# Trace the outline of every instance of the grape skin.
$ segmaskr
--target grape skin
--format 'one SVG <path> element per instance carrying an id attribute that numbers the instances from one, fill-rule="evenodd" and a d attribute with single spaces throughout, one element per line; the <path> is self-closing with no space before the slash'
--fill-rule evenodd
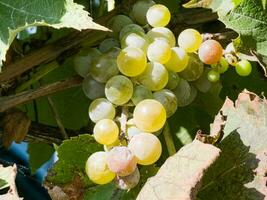
<path id="1" fill-rule="evenodd" d="M 149 44 L 148 40 L 145 35 L 141 36 L 143 35 L 135 33 L 131 33 L 121 39 L 121 44 L 122 48 L 131 47 L 139 48 L 140 49 L 144 52 L 146 52 Z"/>
<path id="2" fill-rule="evenodd" d="M 99 51 L 103 53 L 106 53 L 113 49 L 115 47 L 119 48 L 120 46 L 119 41 L 113 38 L 108 38 L 104 40 L 99 44 Z"/>
<path id="3" fill-rule="evenodd" d="M 137 1 L 133 6 L 132 11 L 131 13 L 133 17 L 136 21 L 138 23 L 141 25 L 146 25 L 147 23 L 146 14 L 148 10 L 151 6 L 155 5 L 155 2 L 154 2 L 150 0 L 139 0 L 141 1 Z"/>
<path id="4" fill-rule="evenodd" d="M 152 28 L 148 33 L 147 31 L 147 35 L 150 39 L 150 40 L 154 41 L 158 39 L 162 39 L 168 42 L 171 47 L 174 47 L 176 43 L 176 40 L 174 35 L 172 31 L 169 29 L 165 27 L 154 27 L 156 28 Z"/>
<path id="5" fill-rule="evenodd" d="M 199 57 L 202 62 L 206 64 L 215 64 L 219 62 L 221 58 L 223 53 L 223 49 L 219 42 L 218 42 L 214 40 L 205 40 L 200 46 L 198 52 Z"/>
<path id="6" fill-rule="evenodd" d="M 95 98 L 100 98 L 105 96 L 104 90 L 105 86 L 103 83 L 100 83 L 95 80 L 89 75 L 90 76 L 85 77 L 84 81 L 83 79 L 82 87 L 83 91 L 86 96 L 87 97 L 92 100 L 97 99 Z"/>
<path id="7" fill-rule="evenodd" d="M 173 47 L 172 49 L 171 47 L 171 56 L 167 63 L 165 63 L 165 67 L 169 70 L 173 71 L 174 72 L 180 72 L 184 70 L 187 66 L 189 61 L 189 57 L 185 51 L 181 48 L 177 47 Z"/>
<path id="8" fill-rule="evenodd" d="M 149 45 L 147 51 L 147 56 L 150 61 L 154 62 L 158 62 L 162 64 L 164 64 L 168 62 L 168 61 L 171 57 L 171 47 L 168 42 L 167 42 L 164 40 L 158 39 L 160 40 L 156 40 Z"/>
<path id="9" fill-rule="evenodd" d="M 217 71 L 213 70 L 210 70 L 207 75 L 208 80 L 211 82 L 215 82 L 219 81 L 220 77 L 220 75 Z"/>
<path id="10" fill-rule="evenodd" d="M 252 67 L 249 61 L 246 60 L 242 60 L 240 61 L 235 65 L 235 69 L 238 75 L 242 76 L 246 76 L 250 75 L 251 71 L 252 71 Z"/>
<path id="11" fill-rule="evenodd" d="M 171 90 L 177 87 L 177 86 L 179 82 L 180 78 L 178 74 L 172 71 L 168 71 L 168 82 L 166 86 L 167 89 Z"/>
<path id="12" fill-rule="evenodd" d="M 171 17 L 169 9 L 165 6 L 160 4 L 156 4 L 156 5 L 150 7 L 147 12 L 146 15 L 147 20 L 150 26 L 151 25 L 153 27 L 162 27 L 166 26 L 169 22 Z"/>
<path id="13" fill-rule="evenodd" d="M 133 94 L 131 99 L 134 104 L 136 105 L 141 101 L 145 99 L 152 99 L 153 97 L 152 92 L 147 88 L 141 85 L 137 85 L 134 89 Z"/>
<path id="14" fill-rule="evenodd" d="M 198 50 L 202 42 L 202 37 L 200 33 L 197 30 L 193 29 L 184 29 L 186 30 L 182 31 L 178 37 L 178 43 L 179 47 L 183 48 L 186 52 L 190 53 L 194 52 Z"/>

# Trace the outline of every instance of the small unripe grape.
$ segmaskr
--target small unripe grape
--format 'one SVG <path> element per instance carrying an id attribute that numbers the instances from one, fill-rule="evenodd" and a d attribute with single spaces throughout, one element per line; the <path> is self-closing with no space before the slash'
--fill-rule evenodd
<path id="1" fill-rule="evenodd" d="M 178 38 L 178 43 L 179 47 L 183 48 L 185 51 L 191 53 L 197 51 L 200 46 L 202 41 L 202 37 L 200 33 L 197 30 L 193 29 L 185 29 L 185 30 L 181 32 Z"/>
<path id="2" fill-rule="evenodd" d="M 95 124 L 93 131 L 95 140 L 99 143 L 105 145 L 109 145 L 115 142 L 118 138 L 119 133 L 119 129 L 117 125 L 113 120 L 109 119 L 102 119 Z"/>
<path id="3" fill-rule="evenodd" d="M 136 160 L 133 154 L 128 147 L 122 146 L 119 146 L 112 148 L 108 153 L 107 159 L 107 163 L 110 170 L 120 176 L 127 176 L 134 172 L 134 169 L 135 171 L 137 165 Z"/>
<path id="4" fill-rule="evenodd" d="M 137 163 L 143 165 L 150 165 L 154 163 L 158 160 L 161 155 L 162 151 L 162 149 L 160 141 L 155 135 L 146 133 L 141 133 L 134 136 L 133 137 L 130 141 L 128 146 L 135 156 L 137 160 Z"/>
<path id="5" fill-rule="evenodd" d="M 208 80 L 211 82 L 215 82 L 219 81 L 220 77 L 220 75 L 217 71 L 213 70 L 210 70 L 207 75 Z"/>
<path id="6" fill-rule="evenodd" d="M 224 57 L 221 57 L 220 61 L 219 62 L 218 71 L 219 73 L 223 73 L 227 71 L 229 67 L 229 65 L 227 61 Z"/>
<path id="7" fill-rule="evenodd" d="M 96 152 L 91 155 L 88 159 L 86 163 L 85 170 L 90 180 L 97 184 L 106 184 L 112 181 L 115 177 L 115 173 L 109 170 L 108 166 L 107 165 L 107 153 L 105 152 L 99 151 L 101 152 Z"/>
<path id="8" fill-rule="evenodd" d="M 174 72 L 180 72 L 184 70 L 187 66 L 189 59 L 189 57 L 185 51 L 181 48 L 177 47 L 173 47 L 171 50 L 171 56 L 167 63 L 165 63 L 165 67 L 169 70 L 173 71 Z"/>
<path id="9" fill-rule="evenodd" d="M 134 172 L 127 176 L 122 177 L 118 176 L 116 176 L 115 181 L 115 185 L 120 189 L 124 190 L 128 190 L 134 188 L 139 182 L 140 178 L 140 174 L 138 168 L 136 168 Z"/>
<path id="10" fill-rule="evenodd" d="M 149 8 L 146 14 L 146 17 L 149 24 L 153 27 L 163 27 L 167 25 L 169 23 L 171 16 L 169 9 L 165 6 L 160 4 L 157 4 Z"/>
<path id="11" fill-rule="evenodd" d="M 171 47 L 168 42 L 167 42 L 164 40 L 158 39 L 160 40 L 156 40 L 149 45 L 147 51 L 147 56 L 149 60 L 153 62 L 157 62 L 163 64 L 167 63 L 171 56 Z"/>
<path id="12" fill-rule="evenodd" d="M 215 40 L 207 40 L 201 44 L 198 51 L 198 54 L 201 61 L 206 64 L 215 64 L 219 62 L 221 58 L 223 53 L 223 49 L 219 42 L 218 42 Z"/>
<path id="13" fill-rule="evenodd" d="M 138 103 L 134 109 L 133 118 L 135 125 L 141 130 L 147 132 L 155 132 L 162 128 L 164 126 L 166 119 L 166 111 L 162 104 L 159 102 L 155 100 L 151 99 L 147 99 Z"/>
<path id="14" fill-rule="evenodd" d="M 238 75 L 239 74 L 241 76 L 247 76 L 251 73 L 252 69 L 251 63 L 249 61 L 245 60 L 243 60 L 239 61 L 235 66 L 235 69 Z"/>

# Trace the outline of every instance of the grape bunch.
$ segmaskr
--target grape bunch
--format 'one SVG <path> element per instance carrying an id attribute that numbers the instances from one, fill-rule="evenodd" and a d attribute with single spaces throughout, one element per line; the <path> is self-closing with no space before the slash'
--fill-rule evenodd
<path id="1" fill-rule="evenodd" d="M 85 94 L 92 101 L 89 107 L 89 119 L 95 123 L 93 130 L 93 136 L 98 143 L 103 145 L 103 151 L 96 152 L 89 157 L 86 163 L 86 172 L 91 181 L 98 184 L 104 184 L 114 181 L 120 189 L 130 189 L 137 185 L 140 177 L 137 165 L 150 165 L 154 163 L 160 158 L 162 151 L 161 143 L 157 136 L 162 130 L 167 118 L 171 117 L 179 106 L 185 106 L 194 101 L 198 91 L 204 92 L 208 90 L 207 81 L 214 82 L 218 81 L 221 73 L 225 72 L 229 67 L 229 63 L 236 68 L 237 73 L 244 77 L 251 72 L 251 65 L 247 60 L 233 61 L 229 59 L 229 55 L 233 55 L 234 49 L 230 49 L 227 53 L 217 41 L 211 39 L 203 41 L 201 34 L 196 29 L 187 29 L 181 32 L 177 39 L 172 31 L 166 27 L 170 21 L 171 15 L 167 7 L 149 0 L 141 0 L 134 4 L 129 17 L 125 15 L 116 15 L 109 21 L 108 26 L 112 31 L 106 39 L 101 42 L 97 48 L 88 48 L 81 51 L 74 57 L 74 67 L 78 74 L 84 78 L 82 87 Z"/>

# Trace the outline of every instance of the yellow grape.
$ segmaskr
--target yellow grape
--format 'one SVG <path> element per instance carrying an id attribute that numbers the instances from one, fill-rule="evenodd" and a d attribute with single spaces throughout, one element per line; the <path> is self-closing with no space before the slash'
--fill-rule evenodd
<path id="1" fill-rule="evenodd" d="M 169 70 L 173 71 L 174 72 L 180 72 L 184 70 L 187 66 L 189 59 L 189 57 L 184 49 L 178 47 L 174 47 L 172 48 L 171 49 L 171 56 L 168 62 L 166 64 L 165 62 L 165 67 Z"/>
<path id="2" fill-rule="evenodd" d="M 149 8 L 146 14 L 147 22 L 153 27 L 163 27 L 167 25 L 169 23 L 171 16 L 169 9 L 165 6 L 160 4 L 157 4 Z"/>
<path id="3" fill-rule="evenodd" d="M 195 52 L 200 46 L 202 42 L 202 37 L 200 33 L 197 30 L 193 29 L 185 29 L 185 30 L 181 32 L 178 38 L 178 43 L 179 47 L 183 48 L 186 52 Z"/>
<path id="4" fill-rule="evenodd" d="M 160 39 L 156 40 L 149 45 L 147 51 L 147 56 L 150 61 L 157 62 L 163 64 L 167 63 L 171 56 L 171 47 L 167 41 L 166 43 L 166 40 L 165 40 Z"/>

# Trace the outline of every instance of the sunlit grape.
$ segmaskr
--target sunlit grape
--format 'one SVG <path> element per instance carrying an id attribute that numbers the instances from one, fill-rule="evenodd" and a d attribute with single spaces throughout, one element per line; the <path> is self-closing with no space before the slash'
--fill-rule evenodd
<path id="1" fill-rule="evenodd" d="M 205 40 L 200 46 L 198 52 L 199 57 L 202 62 L 206 64 L 214 64 L 219 62 L 221 58 L 223 53 L 223 49 L 219 42 L 218 42 L 215 40 Z"/>
<path id="2" fill-rule="evenodd" d="M 148 38 L 147 40 L 145 33 L 144 35 L 135 33 L 131 33 L 122 38 L 121 43 L 122 48 L 131 47 L 135 47 L 140 49 L 144 51 L 142 52 L 146 52 L 149 44 Z"/>
<path id="3" fill-rule="evenodd" d="M 163 27 L 167 25 L 169 23 L 171 16 L 169 9 L 165 6 L 160 4 L 156 4 L 156 5 L 151 6 L 148 10 L 146 14 L 146 17 L 149 24 L 153 27 Z"/>
<path id="4" fill-rule="evenodd" d="M 200 33 L 197 30 L 193 29 L 184 29 L 186 30 L 182 31 L 178 37 L 178 43 L 179 47 L 183 48 L 185 51 L 190 53 L 193 52 L 197 51 L 200 46 L 202 42 L 202 37 Z"/>
<path id="5" fill-rule="evenodd" d="M 176 43 L 176 40 L 174 35 L 171 30 L 165 27 L 154 27 L 156 28 L 152 28 L 148 33 L 147 31 L 147 36 L 153 41 L 158 39 L 162 39 L 168 42 L 171 47 L 174 47 Z"/>
<path id="6" fill-rule="evenodd" d="M 167 63 L 168 61 L 171 57 L 171 46 L 164 40 L 158 39 L 160 40 L 156 40 L 149 45 L 147 51 L 147 56 L 149 60 L 153 62 L 157 62 L 163 64 Z"/>
<path id="7" fill-rule="evenodd" d="M 241 76 L 247 76 L 251 73 L 252 69 L 252 67 L 249 61 L 242 59 L 244 60 L 239 61 L 235 66 L 235 69 L 238 75 L 239 74 Z"/>
<path id="8" fill-rule="evenodd" d="M 189 57 L 185 51 L 181 48 L 177 47 L 173 47 L 172 49 L 171 47 L 171 56 L 167 63 L 165 63 L 165 67 L 169 70 L 176 72 L 180 72 L 184 70 L 187 66 L 189 61 Z"/>

